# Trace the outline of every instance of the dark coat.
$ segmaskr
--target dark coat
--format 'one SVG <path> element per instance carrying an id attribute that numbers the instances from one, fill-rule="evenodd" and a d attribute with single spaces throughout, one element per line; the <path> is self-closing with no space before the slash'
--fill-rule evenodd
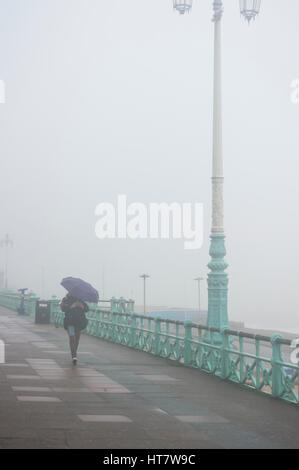
<path id="1" fill-rule="evenodd" d="M 86 318 L 85 314 L 89 309 L 86 303 L 72 296 L 68 295 L 62 300 L 60 306 L 61 310 L 65 313 L 64 324 L 64 328 L 66 329 L 70 326 L 74 326 L 76 330 L 82 330 L 86 328 L 88 321 Z"/>

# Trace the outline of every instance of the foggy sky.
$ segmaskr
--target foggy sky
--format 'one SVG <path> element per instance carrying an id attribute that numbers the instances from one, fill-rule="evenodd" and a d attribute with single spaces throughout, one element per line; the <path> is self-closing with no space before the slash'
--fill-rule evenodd
<path id="1" fill-rule="evenodd" d="M 0 138 L 1 172 L 0 199 L 0 237 L 9 232 L 15 243 L 9 254 L 9 288 L 29 287 L 39 295 L 64 295 L 59 280 L 68 275 L 82 277 L 95 285 L 106 299 L 115 296 L 133 297 L 138 305 L 142 303 L 142 280 L 138 277 L 145 272 L 151 275 L 148 284 L 148 304 L 197 308 L 197 287 L 194 278 L 207 275 L 211 206 L 213 49 L 212 1 L 195 0 L 191 15 L 181 16 L 173 12 L 171 0 L 0 0 L 0 78 L 6 82 L 6 104 L 0 106 Z M 238 0 L 224 0 L 223 35 L 223 125 L 226 241 L 229 282 L 229 318 L 235 320 L 244 320 L 248 326 L 289 329 L 299 326 L 298 254 L 297 243 L 299 238 L 298 199 L 299 105 L 292 104 L 290 98 L 290 82 L 299 77 L 299 1 L 262 0 L 261 14 L 249 27 L 240 16 Z M 182 240 L 98 240 L 95 235 L 95 207 L 101 202 L 116 202 L 118 194 L 126 194 L 130 202 L 200 202 L 204 204 L 204 244 L 199 251 L 184 250 Z M 202 307 L 207 308 L 207 286 L 203 283 Z M 3 270 L 4 251 L 0 249 L 0 265 Z M 41 279 L 44 266 L 44 293 Z"/>

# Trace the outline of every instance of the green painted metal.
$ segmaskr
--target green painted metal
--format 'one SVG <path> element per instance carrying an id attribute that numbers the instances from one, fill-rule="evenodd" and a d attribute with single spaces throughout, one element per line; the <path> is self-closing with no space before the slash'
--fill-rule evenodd
<path id="1" fill-rule="evenodd" d="M 279 339 L 282 339 L 282 335 L 276 334 L 271 337 L 271 341 L 273 349 L 272 360 L 272 395 L 279 397 L 283 392 L 283 383 L 284 379 L 281 364 L 283 361 L 281 349 L 281 344 L 279 343 Z"/>
<path id="2" fill-rule="evenodd" d="M 161 336 L 161 318 L 157 318 L 153 321 L 155 321 L 155 335 L 154 339 L 155 345 L 155 353 L 158 357 L 160 354 L 160 350 L 161 346 L 160 342 Z M 136 318 L 135 321 L 136 323 Z"/>
<path id="3" fill-rule="evenodd" d="M 176 361 L 186 366 L 193 367 L 236 383 L 248 388 L 297 404 L 299 400 L 299 367 L 287 361 L 284 356 L 290 357 L 290 351 L 291 341 L 283 339 L 279 334 L 271 337 L 249 334 L 242 331 L 234 331 L 227 328 L 221 329 L 193 323 L 189 321 L 183 322 L 151 317 L 134 313 L 134 302 L 130 300 L 112 298 L 107 309 L 94 304 L 89 304 L 90 310 L 87 315 L 89 321 L 85 333 L 102 339 Z M 17 311 L 19 306 L 20 298 L 18 294 L 8 291 L 0 291 L 0 305 Z M 56 326 L 63 326 L 64 315 L 60 308 L 58 300 L 54 295 L 51 300 L 51 310 L 50 321 Z M 29 293 L 25 299 L 26 306 L 25 313 L 31 316 L 38 299 L 33 293 Z"/>
<path id="4" fill-rule="evenodd" d="M 5 290 L 1 292 L 1 305 L 9 309 L 16 311 L 18 311 L 20 304 L 20 296 L 19 294 L 9 290 Z"/>
<path id="5" fill-rule="evenodd" d="M 208 265 L 210 272 L 208 275 L 208 313 L 207 324 L 209 327 L 221 329 L 225 328 L 229 328 L 228 311 L 227 307 L 228 285 L 228 277 L 225 271 L 228 266 L 224 259 L 226 254 L 225 243 L 225 234 L 217 234 L 213 233 L 211 236 L 210 252 L 211 260 Z M 220 345 L 223 338 L 221 334 L 215 333 L 214 338 L 214 342 L 216 342 Z M 209 329 L 205 335 L 207 343 L 211 341 Z"/>
<path id="6" fill-rule="evenodd" d="M 25 313 L 26 314 L 30 316 L 35 317 L 36 309 L 36 304 L 39 299 L 34 292 L 30 291 L 25 297 L 24 301 L 24 305 Z"/>

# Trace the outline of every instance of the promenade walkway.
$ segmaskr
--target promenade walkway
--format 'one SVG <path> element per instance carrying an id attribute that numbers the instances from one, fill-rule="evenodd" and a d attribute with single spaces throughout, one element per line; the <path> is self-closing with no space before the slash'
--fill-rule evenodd
<path id="1" fill-rule="evenodd" d="M 35 325 L 31 317 L 22 317 L 11 311 L 0 307 L 0 338 L 6 342 L 6 364 L 0 364 L 0 449 L 12 448 L 119 449 L 160 449 L 173 448 L 199 449 L 224 448 L 234 449 L 281 448 L 299 448 L 298 426 L 299 422 L 299 405 L 293 405 L 246 389 L 195 369 L 185 367 L 172 361 L 160 358 L 86 335 L 82 336 L 78 354 L 79 361 L 76 367 L 71 365 L 67 335 L 63 328 L 56 328 L 52 325 Z"/>

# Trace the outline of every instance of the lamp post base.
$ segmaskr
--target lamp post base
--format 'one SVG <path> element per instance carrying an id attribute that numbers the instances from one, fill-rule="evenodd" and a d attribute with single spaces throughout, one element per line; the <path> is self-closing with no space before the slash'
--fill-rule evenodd
<path id="1" fill-rule="evenodd" d="M 208 309 L 207 326 L 216 328 L 222 330 L 225 328 L 229 328 L 229 324 L 227 306 L 228 284 L 228 277 L 225 270 L 228 266 L 224 259 L 226 254 L 225 243 L 225 235 L 222 233 L 212 233 L 211 236 L 210 254 L 211 260 L 208 265 L 211 271 L 208 275 Z M 221 333 L 207 331 L 206 334 L 205 339 L 208 343 L 212 343 L 216 345 L 221 345 L 223 342 Z"/>

